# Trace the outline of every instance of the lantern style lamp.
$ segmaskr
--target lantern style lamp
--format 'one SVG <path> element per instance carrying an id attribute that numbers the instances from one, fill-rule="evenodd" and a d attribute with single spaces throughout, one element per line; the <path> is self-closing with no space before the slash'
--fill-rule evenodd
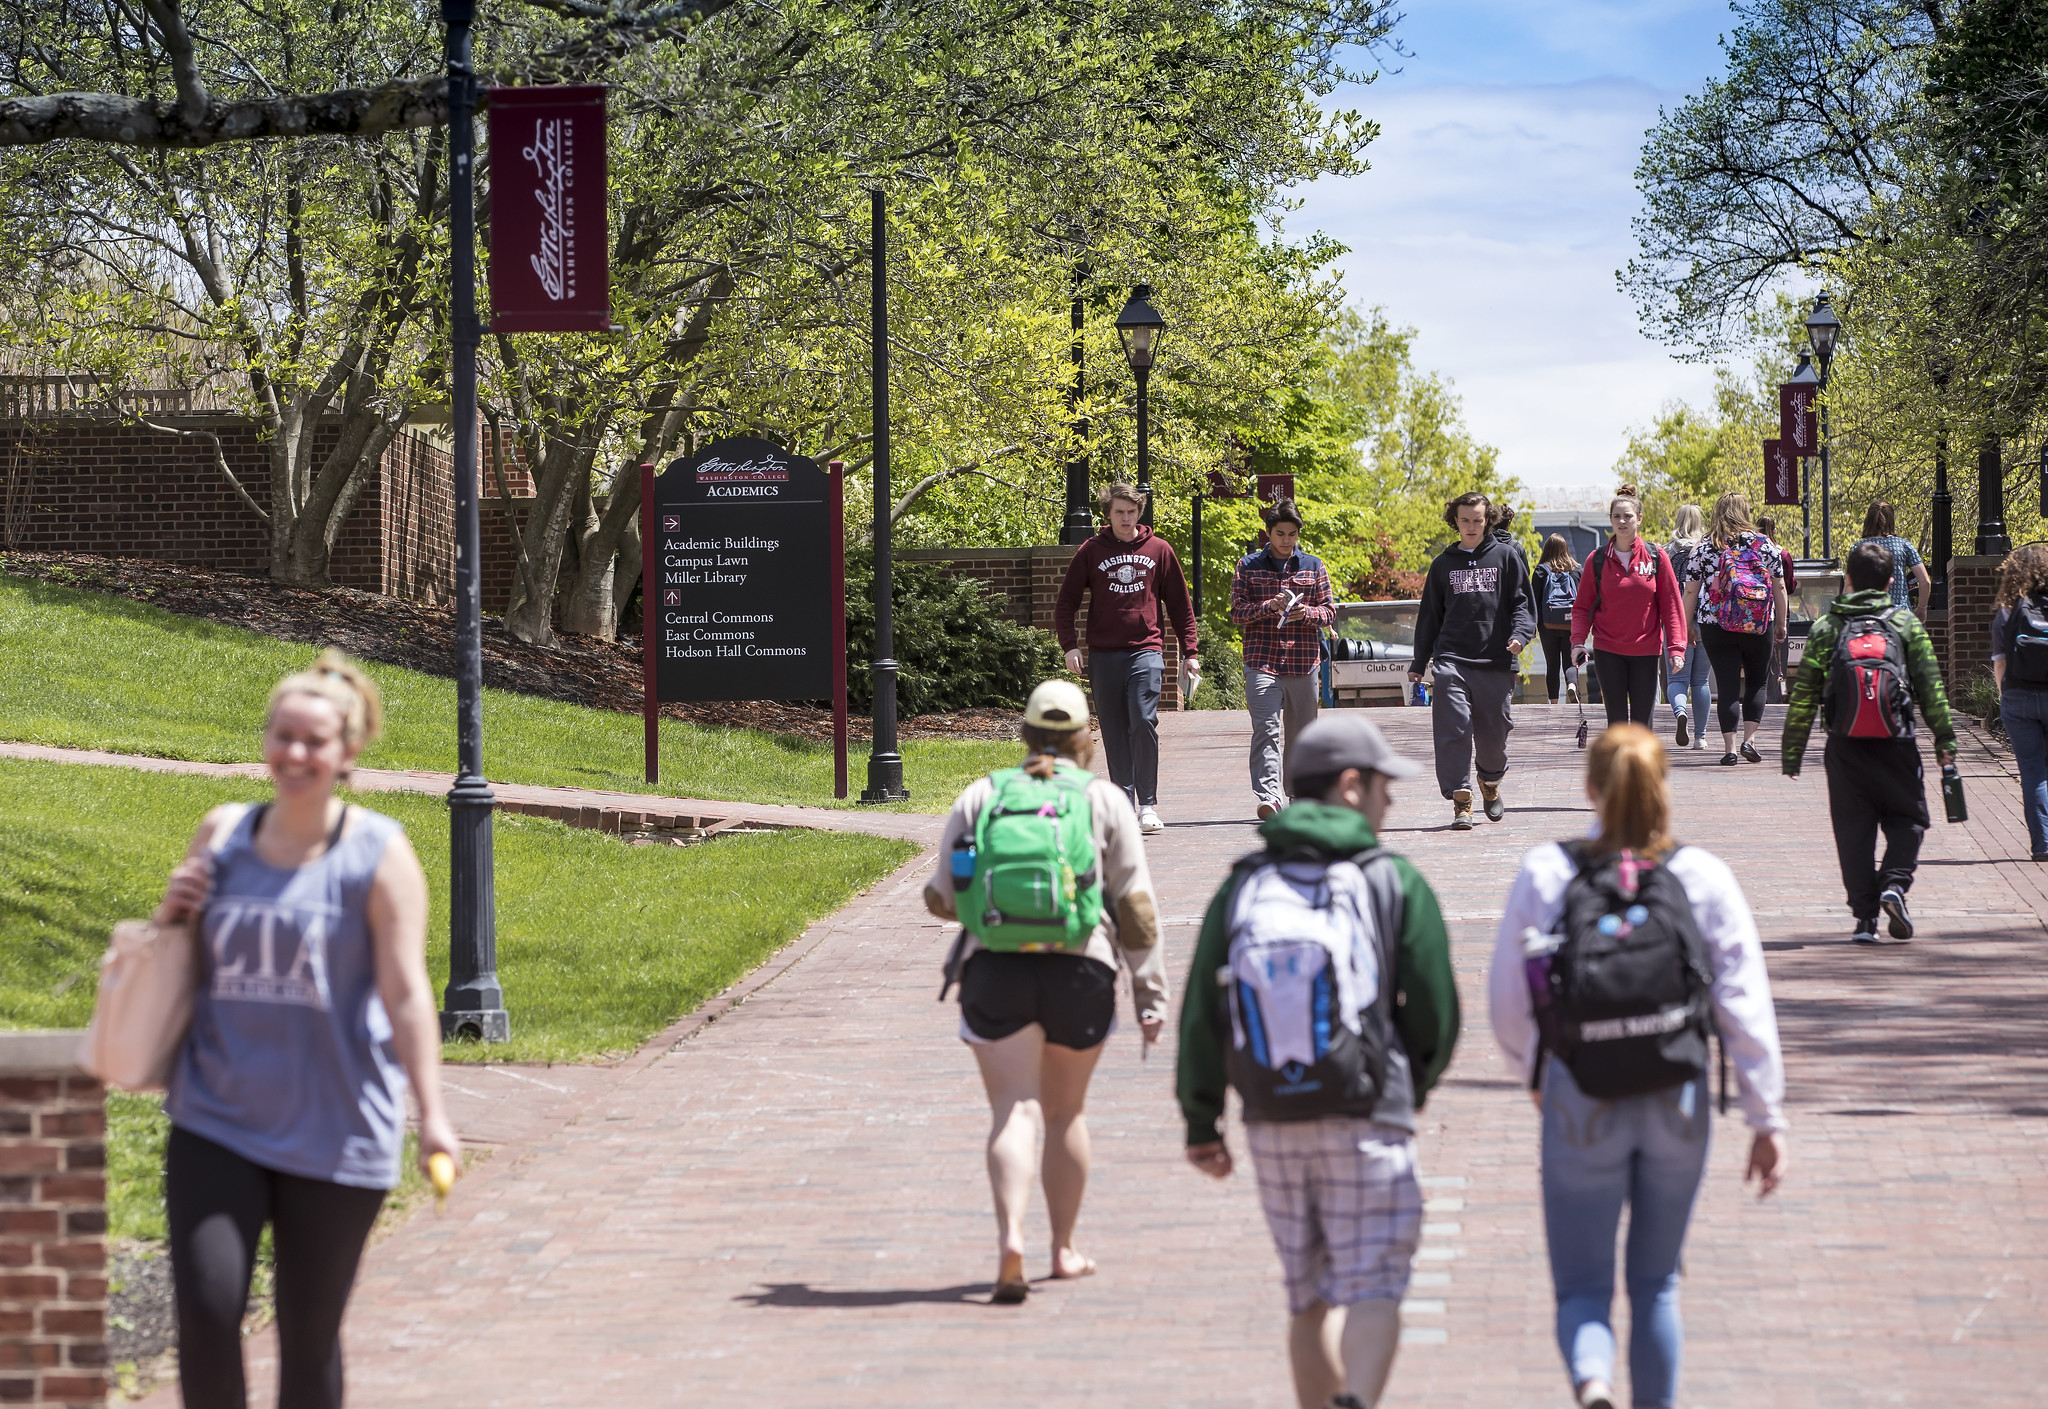
<path id="1" fill-rule="evenodd" d="M 1116 325 L 1127 359 L 1136 379 L 1137 397 L 1138 486 L 1145 505 L 1140 521 L 1149 526 L 1152 520 L 1152 499 L 1149 469 L 1149 420 L 1148 387 L 1149 374 L 1163 342 L 1167 324 L 1150 302 L 1153 292 L 1151 285 L 1141 283 L 1134 287 L 1131 297 L 1117 318 Z"/>

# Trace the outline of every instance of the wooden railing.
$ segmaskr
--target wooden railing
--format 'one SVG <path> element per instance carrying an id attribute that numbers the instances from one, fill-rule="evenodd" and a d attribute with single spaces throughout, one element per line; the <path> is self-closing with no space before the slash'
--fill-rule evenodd
<path id="1" fill-rule="evenodd" d="M 20 421 L 43 418 L 189 414 L 194 408 L 194 394 L 191 388 L 119 388 L 100 377 L 82 374 L 0 376 L 0 421 Z"/>

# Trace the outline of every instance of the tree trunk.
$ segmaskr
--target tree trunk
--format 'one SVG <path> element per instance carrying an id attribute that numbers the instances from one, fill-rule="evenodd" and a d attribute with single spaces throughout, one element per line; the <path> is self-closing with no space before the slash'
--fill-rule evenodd
<path id="1" fill-rule="evenodd" d="M 555 646 L 554 604 L 579 479 L 587 482 L 593 459 L 604 432 L 604 416 L 576 428 L 574 439 L 550 441 L 536 475 L 536 496 L 521 535 L 532 568 L 537 597 L 519 589 L 505 619 L 506 630 L 516 638 L 539 646 Z"/>

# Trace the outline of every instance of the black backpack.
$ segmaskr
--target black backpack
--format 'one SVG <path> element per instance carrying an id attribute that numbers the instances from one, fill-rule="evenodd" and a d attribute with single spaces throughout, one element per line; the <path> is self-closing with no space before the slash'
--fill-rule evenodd
<path id="1" fill-rule="evenodd" d="M 1903 641 L 1892 620 L 1897 607 L 1888 607 L 1879 612 L 1848 617 L 1842 620 L 1829 664 L 1824 696 L 1829 733 L 1858 738 L 1893 739 L 1914 737 L 1912 699 Z"/>
<path id="2" fill-rule="evenodd" d="M 1656 1092 L 1705 1076 L 1709 1065 L 1711 967 L 1682 884 L 1659 859 L 1627 851 L 1596 855 L 1585 840 L 1561 844 L 1577 869 L 1565 893 L 1560 946 L 1549 957 L 1546 988 L 1535 994 L 1542 1050 L 1557 1055 L 1586 1095 L 1606 1101 Z"/>
<path id="3" fill-rule="evenodd" d="M 2011 609 L 2006 625 L 2007 639 L 2004 643 L 2006 658 L 2005 681 L 2033 688 L 2048 688 L 2048 598 L 2030 595 L 2021 598 Z"/>

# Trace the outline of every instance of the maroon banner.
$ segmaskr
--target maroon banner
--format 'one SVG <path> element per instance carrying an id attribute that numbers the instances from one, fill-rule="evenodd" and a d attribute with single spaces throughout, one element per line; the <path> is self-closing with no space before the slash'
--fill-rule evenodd
<path id="1" fill-rule="evenodd" d="M 1291 501 L 1295 494 L 1295 475 L 1290 474 L 1260 474 L 1255 477 L 1256 497 L 1261 503 L 1271 503 L 1283 498 Z"/>
<path id="2" fill-rule="evenodd" d="M 608 277 L 606 89 L 602 86 L 499 88 L 489 89 L 490 271 L 491 332 L 607 331 L 611 328 Z"/>
<path id="3" fill-rule="evenodd" d="M 1786 451 L 1782 438 L 1763 441 L 1764 463 L 1765 503 L 1769 505 L 1797 505 L 1800 501 L 1799 488 L 1798 459 Z"/>
<path id="4" fill-rule="evenodd" d="M 1816 401 L 1818 387 L 1812 383 L 1788 383 L 1779 387 L 1780 439 L 1789 455 L 1796 458 L 1819 454 Z"/>

